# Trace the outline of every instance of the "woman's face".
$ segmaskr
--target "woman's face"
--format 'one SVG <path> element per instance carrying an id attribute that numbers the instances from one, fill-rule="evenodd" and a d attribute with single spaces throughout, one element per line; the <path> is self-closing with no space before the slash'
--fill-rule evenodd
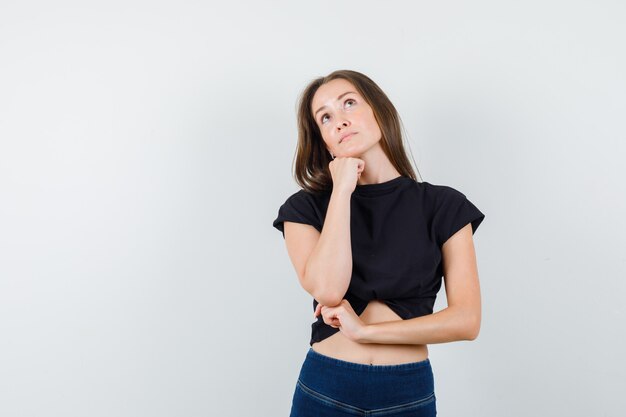
<path id="1" fill-rule="evenodd" d="M 319 128 L 327 148 L 335 157 L 358 157 L 374 146 L 378 144 L 382 135 L 373 113 L 372 109 L 349 81 L 339 78 L 331 81 L 319 87 L 312 100 L 312 106 L 313 116 Z M 351 135 L 344 138 L 347 133 Z"/>

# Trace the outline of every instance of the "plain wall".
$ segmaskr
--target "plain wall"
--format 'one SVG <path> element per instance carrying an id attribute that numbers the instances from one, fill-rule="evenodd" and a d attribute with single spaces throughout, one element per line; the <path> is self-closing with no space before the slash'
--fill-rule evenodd
<path id="1" fill-rule="evenodd" d="M 284 200 L 297 189 L 291 171 L 297 138 L 295 110 L 297 96 L 309 80 L 343 67 L 370 75 L 390 97 L 403 119 L 412 156 L 423 180 L 458 188 L 487 215 L 475 236 L 483 304 L 481 333 L 476 341 L 429 345 L 440 416 L 619 416 L 626 407 L 625 378 L 626 200 L 624 182 L 626 91 L 626 6 L 621 1 L 497 1 L 377 2 L 371 1 L 261 2 L 123 1 L 105 2 L 1 2 L 0 7 L 0 416 L 287 416 L 299 369 L 309 346 L 313 299 L 300 287 L 280 233 L 271 224 Z M 443 286 L 434 311 L 446 308 Z"/>

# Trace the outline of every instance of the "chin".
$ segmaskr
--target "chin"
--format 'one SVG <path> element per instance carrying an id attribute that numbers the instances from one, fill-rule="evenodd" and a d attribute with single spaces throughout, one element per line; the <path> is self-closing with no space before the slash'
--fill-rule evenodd
<path id="1" fill-rule="evenodd" d="M 342 156 L 349 157 L 356 157 L 360 158 L 361 156 L 365 154 L 368 149 L 361 149 L 360 147 L 357 149 L 352 149 L 345 152 L 344 152 Z"/>

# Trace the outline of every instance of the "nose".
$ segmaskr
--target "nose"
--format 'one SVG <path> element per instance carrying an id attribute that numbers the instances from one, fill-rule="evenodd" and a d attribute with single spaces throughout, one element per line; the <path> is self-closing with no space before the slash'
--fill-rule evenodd
<path id="1" fill-rule="evenodd" d="M 347 120 L 343 120 L 338 124 L 337 129 L 339 131 L 344 128 L 349 126 L 349 122 Z"/>

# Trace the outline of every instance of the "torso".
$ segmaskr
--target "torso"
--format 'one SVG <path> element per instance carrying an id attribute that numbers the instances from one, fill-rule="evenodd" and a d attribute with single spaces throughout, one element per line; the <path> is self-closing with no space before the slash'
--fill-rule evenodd
<path id="1" fill-rule="evenodd" d="M 314 343 L 311 347 L 314 351 L 327 356 L 346 361 L 370 365 L 391 365 L 422 361 L 429 357 L 427 345 L 360 343 L 353 341 L 344 336 L 343 332 L 339 331 L 331 336 L 319 342 Z M 371 324 L 389 321 L 401 320 L 402 319 L 383 302 L 379 300 L 371 300 L 359 317 L 366 324 Z"/>

